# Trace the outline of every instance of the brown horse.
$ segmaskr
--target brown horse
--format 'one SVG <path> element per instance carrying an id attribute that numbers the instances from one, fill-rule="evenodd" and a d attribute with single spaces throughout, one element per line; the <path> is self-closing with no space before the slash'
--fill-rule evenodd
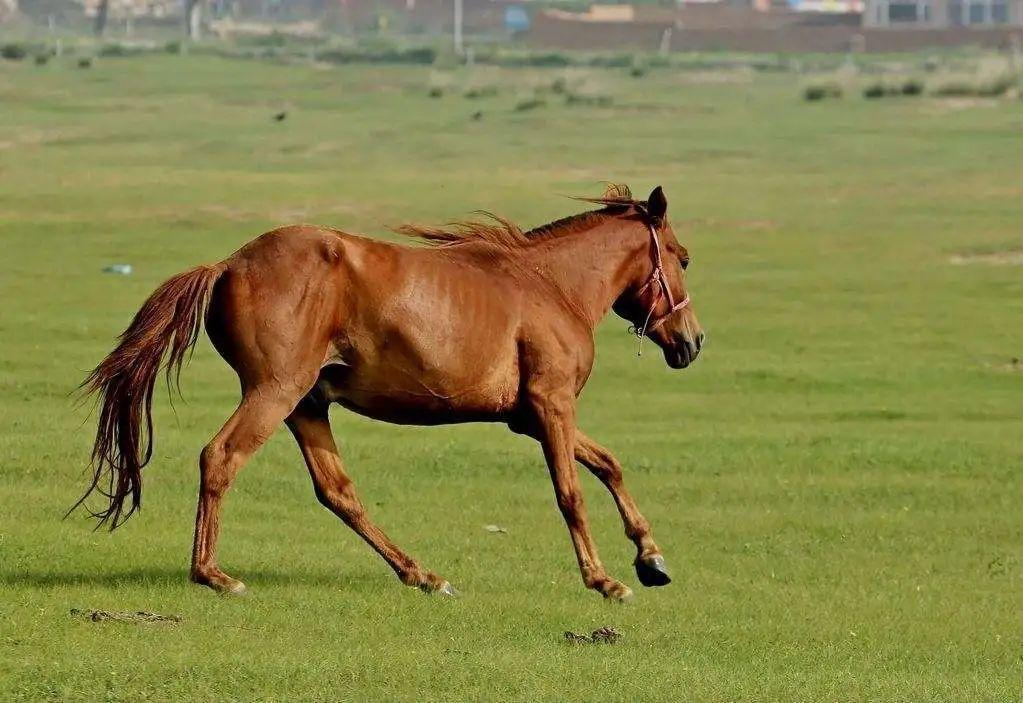
<path id="1" fill-rule="evenodd" d="M 596 475 L 613 495 L 629 538 L 637 546 L 636 571 L 644 586 L 671 582 L 650 527 L 623 483 L 621 466 L 613 455 L 575 427 L 576 400 L 592 369 L 595 327 L 611 308 L 660 346 L 669 367 L 684 368 L 697 357 L 704 338 L 686 292 L 684 272 L 690 258 L 666 219 L 667 201 L 659 186 L 645 201 L 635 201 L 625 186 L 611 186 L 603 198 L 586 199 L 603 207 L 525 232 L 497 217 L 496 224 L 462 223 L 449 230 L 408 226 L 401 231 L 438 244 L 433 247 L 405 247 L 309 225 L 287 226 L 262 235 L 219 264 L 194 268 L 167 280 L 145 302 L 115 348 L 82 384 L 101 398 L 98 430 L 93 451 L 93 482 L 80 503 L 97 488 L 110 503 L 94 516 L 116 528 L 140 506 L 142 469 L 152 456 L 151 398 L 163 357 L 168 377 L 179 371 L 204 322 L 214 347 L 239 375 L 242 397 L 236 411 L 199 454 L 201 480 L 190 579 L 220 591 L 241 593 L 245 585 L 221 571 L 216 558 L 221 500 L 246 461 L 284 421 L 298 441 L 319 500 L 376 550 L 407 585 L 453 595 L 451 585 L 400 550 L 368 517 L 338 454 L 329 425 L 328 406 L 335 402 L 366 416 L 395 423 L 428 425 L 474 421 L 501 422 L 540 441 L 585 585 L 614 600 L 630 597 L 630 588 L 607 575 L 591 536 L 575 464 L 576 459 Z"/>

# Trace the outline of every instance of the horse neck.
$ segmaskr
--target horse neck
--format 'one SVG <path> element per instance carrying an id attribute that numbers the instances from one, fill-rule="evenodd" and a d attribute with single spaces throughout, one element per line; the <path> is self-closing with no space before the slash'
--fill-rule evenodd
<path id="1" fill-rule="evenodd" d="M 531 247 L 527 255 L 531 268 L 552 282 L 594 328 L 608 312 L 617 298 L 628 288 L 640 284 L 642 277 L 649 273 L 649 234 L 639 221 L 610 217 L 591 227 L 567 234 L 554 235 L 548 240 Z"/>

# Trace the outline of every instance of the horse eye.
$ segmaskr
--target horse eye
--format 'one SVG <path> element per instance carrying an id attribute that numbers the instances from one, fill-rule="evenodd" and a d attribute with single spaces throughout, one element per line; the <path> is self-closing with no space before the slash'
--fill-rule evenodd
<path id="1" fill-rule="evenodd" d="M 690 262 L 690 258 L 684 258 L 680 259 L 680 264 L 682 269 L 685 270 L 688 268 Z"/>

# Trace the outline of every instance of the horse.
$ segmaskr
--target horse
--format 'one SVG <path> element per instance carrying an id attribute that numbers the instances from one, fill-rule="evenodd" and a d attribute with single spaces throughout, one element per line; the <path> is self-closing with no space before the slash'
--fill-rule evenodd
<path id="1" fill-rule="evenodd" d="M 169 383 L 177 378 L 203 326 L 216 350 L 238 375 L 242 392 L 238 407 L 199 455 L 200 485 L 189 579 L 223 593 L 244 593 L 246 586 L 217 565 L 221 503 L 242 467 L 283 421 L 297 440 L 319 501 L 372 547 L 406 585 L 454 596 L 451 584 L 406 554 L 370 519 L 344 467 L 331 432 L 328 409 L 333 402 L 362 415 L 392 423 L 430 425 L 480 421 L 501 423 L 540 442 L 585 586 L 614 601 L 631 598 L 632 589 L 607 574 L 592 539 L 575 461 L 592 471 L 612 495 L 637 554 L 634 567 L 643 586 L 662 586 L 672 581 L 651 529 L 623 482 L 622 468 L 615 456 L 576 427 L 576 401 L 594 365 L 594 329 L 610 310 L 629 322 L 642 343 L 644 336 L 660 347 L 668 367 L 684 369 L 698 357 L 705 337 L 694 312 L 684 277 L 690 258 L 667 219 L 667 197 L 658 185 L 644 202 L 633 198 L 627 186 L 611 185 L 601 198 L 577 198 L 601 206 L 527 231 L 489 212 L 490 221 L 462 221 L 445 228 L 405 225 L 396 231 L 420 240 L 420 246 L 399 245 L 314 225 L 289 225 L 262 234 L 219 263 L 194 267 L 167 280 L 146 300 L 114 348 L 82 383 L 83 392 L 98 396 L 98 425 L 91 458 L 92 482 L 72 511 L 96 490 L 106 498 L 106 507 L 88 512 L 113 531 L 141 507 L 142 469 L 152 458 L 153 430 L 151 411 L 155 382 L 163 366 Z"/>

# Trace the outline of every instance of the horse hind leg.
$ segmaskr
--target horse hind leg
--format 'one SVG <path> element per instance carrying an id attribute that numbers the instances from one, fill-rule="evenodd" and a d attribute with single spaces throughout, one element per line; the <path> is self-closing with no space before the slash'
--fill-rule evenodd
<path id="1" fill-rule="evenodd" d="M 395 572 L 402 582 L 427 592 L 439 592 L 452 597 L 456 592 L 447 581 L 430 571 L 424 569 L 413 559 L 394 544 L 368 517 L 364 506 L 355 491 L 353 482 L 345 471 L 330 428 L 327 405 L 307 397 L 286 420 L 298 444 L 308 467 L 318 500 L 351 528 L 379 554 Z"/>
<path id="2" fill-rule="evenodd" d="M 242 592 L 245 585 L 223 572 L 216 561 L 222 499 L 247 460 L 259 449 L 313 386 L 326 353 L 334 315 L 330 304 L 337 294 L 328 268 L 313 253 L 299 233 L 270 233 L 256 241 L 240 266 L 230 260 L 213 290 L 205 327 L 214 347 L 238 375 L 242 389 L 242 401 L 223 427 L 202 451 L 199 461 L 201 476 L 190 579 L 220 591 Z"/>
<path id="3" fill-rule="evenodd" d="M 299 393 L 282 388 L 263 385 L 246 391 L 239 406 L 222 428 L 200 453 L 200 484 L 190 576 L 193 582 L 211 587 L 216 591 L 239 594 L 245 591 L 244 583 L 223 573 L 217 562 L 217 544 L 219 535 L 221 506 L 225 494 L 246 462 L 272 434 L 275 429 L 291 411 Z"/>

